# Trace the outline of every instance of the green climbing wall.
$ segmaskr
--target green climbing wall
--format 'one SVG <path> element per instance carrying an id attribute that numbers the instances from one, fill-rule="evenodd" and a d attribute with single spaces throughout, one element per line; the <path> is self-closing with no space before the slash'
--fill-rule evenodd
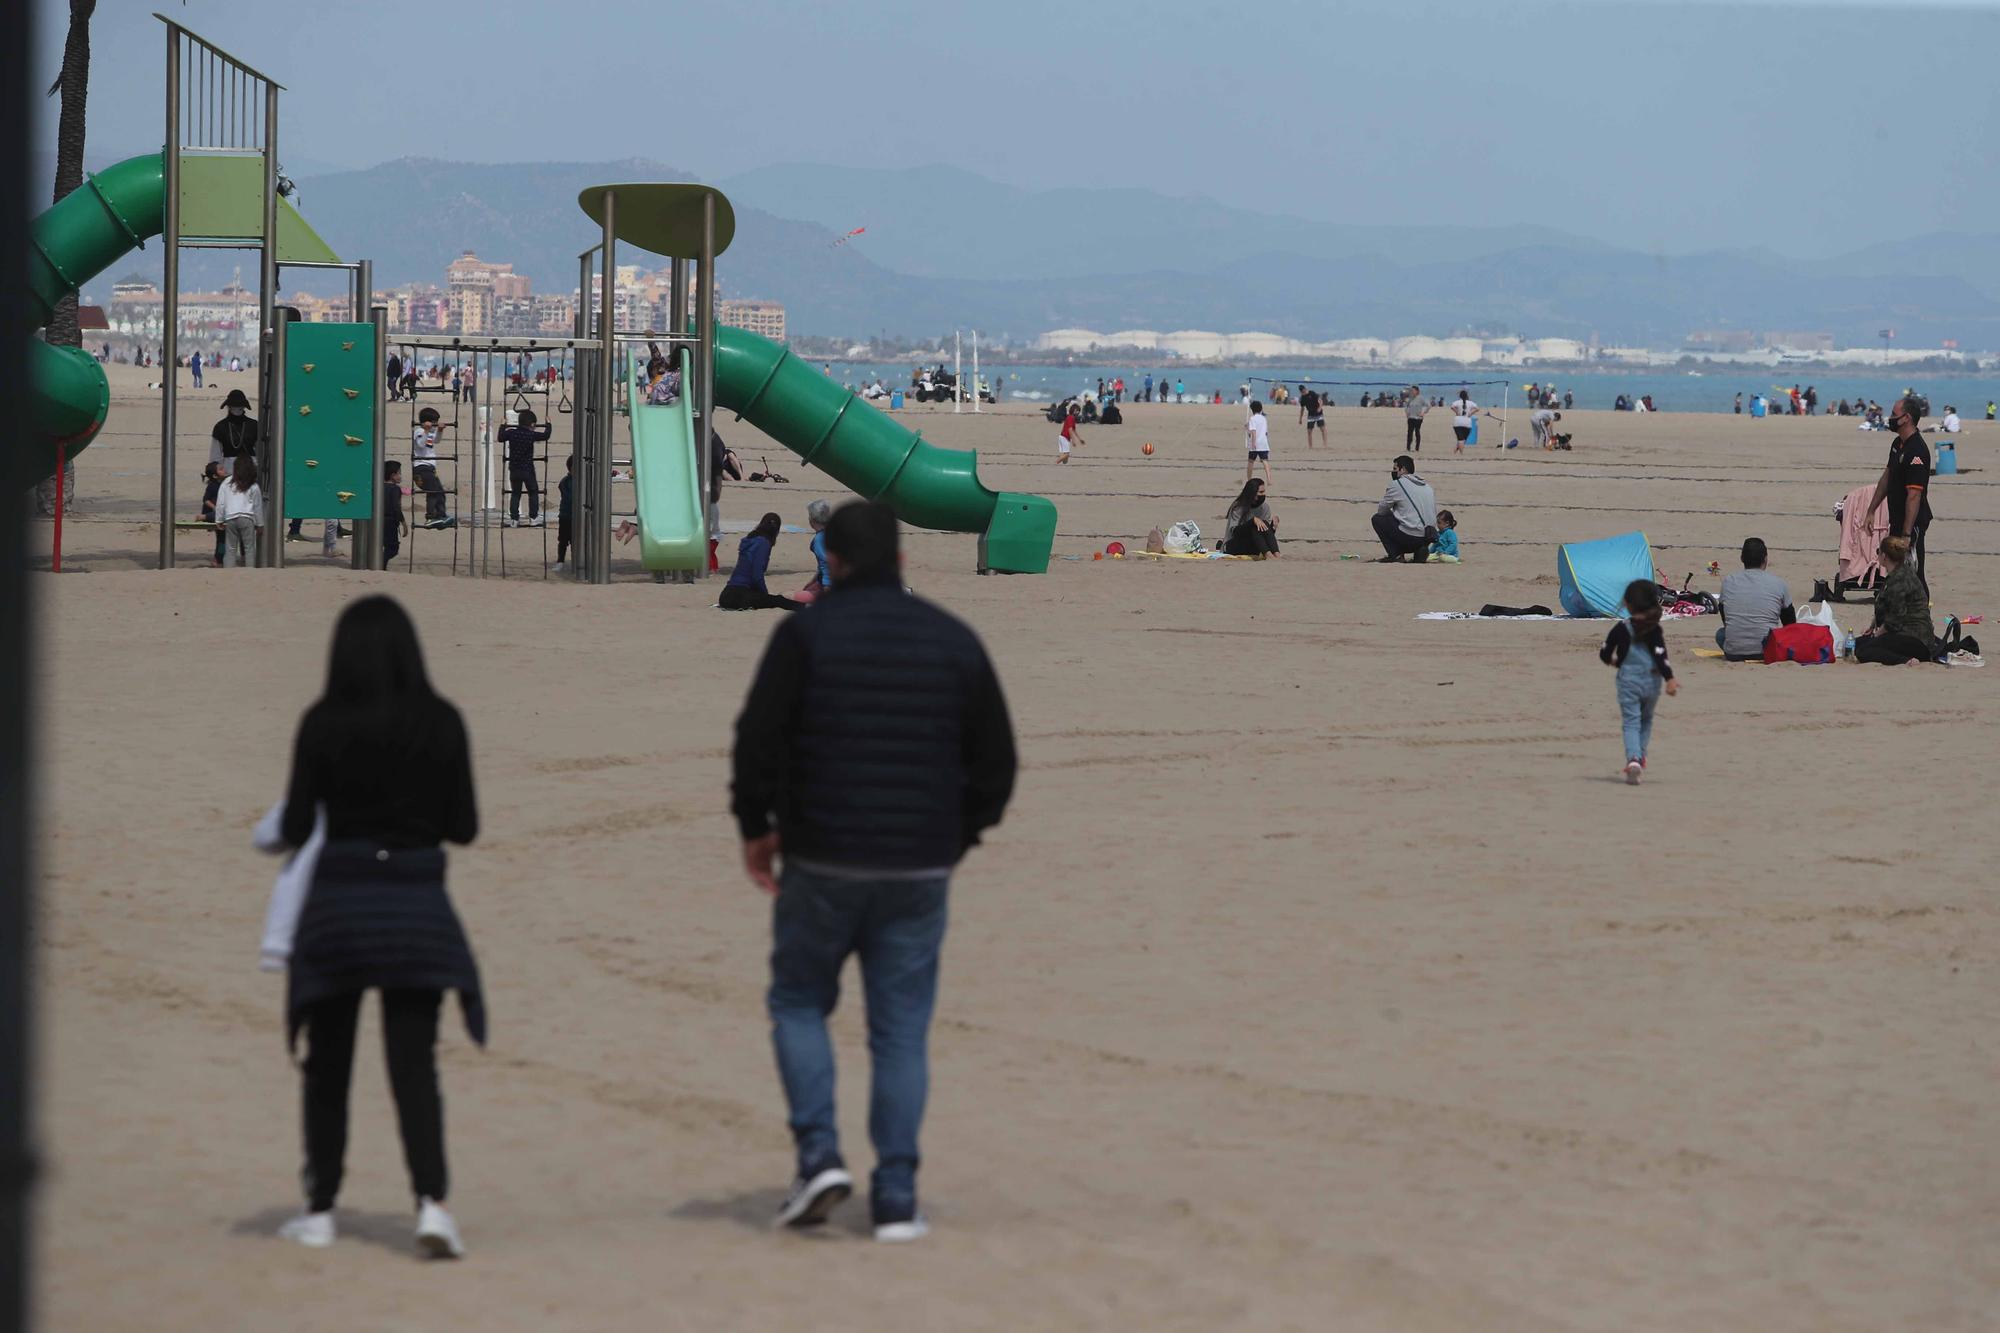
<path id="1" fill-rule="evenodd" d="M 381 479 L 372 477 L 375 395 L 382 391 L 374 325 L 367 323 L 300 323 L 287 326 L 283 405 L 284 417 L 285 508 L 287 518 L 361 520 L 373 518 Z"/>

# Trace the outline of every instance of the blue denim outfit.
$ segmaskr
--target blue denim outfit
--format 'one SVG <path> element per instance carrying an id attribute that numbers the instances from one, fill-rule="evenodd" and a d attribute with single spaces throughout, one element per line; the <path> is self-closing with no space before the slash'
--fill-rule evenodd
<path id="1" fill-rule="evenodd" d="M 1622 718 L 1625 749 L 1628 760 L 1644 758 L 1648 752 L 1655 711 L 1663 686 L 1663 679 L 1656 669 L 1652 654 L 1635 642 L 1616 672 L 1616 689 Z"/>
<path id="2" fill-rule="evenodd" d="M 948 874 L 914 878 L 851 878 L 823 873 L 786 863 L 774 909 L 772 979 L 767 999 L 778 1066 L 788 1103 L 801 1176 L 809 1176 L 838 1154 L 834 1054 L 824 1022 L 838 1001 L 840 971 L 850 953 L 860 956 L 872 1069 L 869 1133 L 878 1158 L 871 1189 L 876 1206 L 914 1205 L 919 1133 L 928 1089 L 927 1036 L 936 996 L 940 949 L 946 925 Z"/>

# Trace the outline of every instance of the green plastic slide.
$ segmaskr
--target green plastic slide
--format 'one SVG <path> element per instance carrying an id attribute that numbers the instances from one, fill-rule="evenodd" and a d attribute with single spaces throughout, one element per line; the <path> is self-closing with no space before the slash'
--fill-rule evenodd
<path id="1" fill-rule="evenodd" d="M 634 479 L 639 516 L 642 565 L 653 571 L 699 571 L 705 568 L 707 556 L 701 500 L 700 463 L 696 447 L 690 394 L 683 392 L 671 406 L 646 403 L 642 361 L 632 356 L 627 371 Z"/>
<path id="2" fill-rule="evenodd" d="M 59 300 L 71 294 L 164 229 L 165 165 L 162 153 L 129 158 L 85 179 L 83 184 L 37 218 L 32 229 L 28 310 L 31 329 L 45 326 Z M 70 458 L 89 444 L 103 426 L 110 402 L 108 379 L 94 357 L 80 348 L 56 347 L 36 340 L 30 353 L 30 446 L 52 450 L 59 444 Z M 255 241 L 262 225 L 251 216 L 261 213 L 258 158 L 184 158 L 183 202 L 205 207 L 203 232 Z M 279 199 L 279 259 L 329 261 L 337 258 L 296 212 L 288 199 Z M 248 192 L 240 184 L 247 170 L 252 175 Z"/>
<path id="3" fill-rule="evenodd" d="M 124 255 L 160 233 L 164 224 L 164 163 L 160 153 L 125 160 L 94 176 L 39 217 L 32 228 L 28 310 L 32 328 L 45 326 L 60 298 L 73 293 Z M 90 443 L 104 424 L 110 401 L 108 379 L 93 355 L 77 347 L 56 347 L 36 340 L 30 351 L 30 444 L 51 450 L 59 445 L 70 458 Z"/>
<path id="4" fill-rule="evenodd" d="M 1046 497 L 990 491 L 977 480 L 975 451 L 944 448 L 929 443 L 779 345 L 744 330 L 723 326 L 716 332 L 715 395 L 718 406 L 734 412 L 856 493 L 888 503 L 903 521 L 922 528 L 981 533 L 981 568 L 1006 573 L 1043 573 L 1048 568 L 1058 512 Z"/>

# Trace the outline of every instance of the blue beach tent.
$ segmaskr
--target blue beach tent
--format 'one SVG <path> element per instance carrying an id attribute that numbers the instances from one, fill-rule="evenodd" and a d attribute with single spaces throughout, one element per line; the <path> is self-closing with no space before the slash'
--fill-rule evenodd
<path id="1" fill-rule="evenodd" d="M 1590 542 L 1563 544 L 1559 549 L 1558 563 L 1561 605 L 1567 614 L 1580 617 L 1623 618 L 1623 599 L 1624 589 L 1634 580 L 1654 581 L 1655 571 L 1646 534 L 1638 531 Z"/>

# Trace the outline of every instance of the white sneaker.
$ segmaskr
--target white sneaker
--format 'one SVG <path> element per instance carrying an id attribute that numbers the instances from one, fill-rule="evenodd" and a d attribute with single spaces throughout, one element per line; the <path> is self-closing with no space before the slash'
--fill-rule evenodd
<path id="1" fill-rule="evenodd" d="M 567 568 L 566 562 L 558 561 L 551 566 L 552 572 L 561 573 L 565 572 Z"/>
<path id="2" fill-rule="evenodd" d="M 321 1212 L 304 1212 L 283 1223 L 277 1233 L 279 1237 L 312 1248 L 323 1248 L 331 1246 L 337 1237 L 333 1211 Z"/>
<path id="3" fill-rule="evenodd" d="M 465 1248 L 454 1219 L 442 1205 L 430 1199 L 421 1199 L 415 1237 L 418 1250 L 430 1259 L 455 1259 L 464 1256 Z"/>
<path id="4" fill-rule="evenodd" d="M 1623 771 L 1625 782 L 1629 785 L 1636 786 L 1640 784 L 1643 768 L 1641 762 L 1635 759 L 1628 762 Z"/>
<path id="5" fill-rule="evenodd" d="M 874 1239 L 880 1243 L 905 1243 L 920 1240 L 928 1235 L 930 1229 L 926 1218 L 920 1213 L 907 1220 L 882 1223 L 874 1227 Z"/>
<path id="6" fill-rule="evenodd" d="M 834 1208 L 847 1199 L 852 1194 L 852 1177 L 843 1167 L 835 1165 L 819 1170 L 810 1177 L 797 1177 L 775 1220 L 776 1225 L 783 1227 L 808 1227 L 823 1224 Z"/>

